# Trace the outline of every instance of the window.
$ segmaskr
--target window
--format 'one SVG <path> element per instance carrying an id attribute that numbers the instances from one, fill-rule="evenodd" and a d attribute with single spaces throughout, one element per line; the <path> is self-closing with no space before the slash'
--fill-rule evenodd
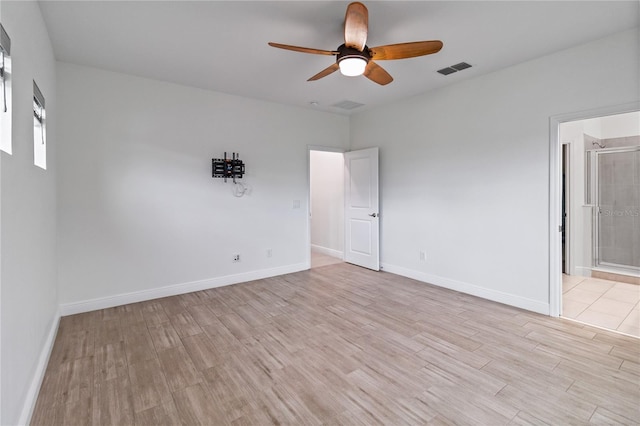
<path id="1" fill-rule="evenodd" d="M 43 95 L 35 81 L 33 81 L 33 94 L 34 132 L 34 164 L 42 169 L 46 169 L 46 119 L 45 100 Z"/>
<path id="2" fill-rule="evenodd" d="M 12 130 L 11 132 L 12 122 L 11 95 L 11 60 L 10 53 L 11 41 L 3 26 L 0 24 L 0 115 L 0 150 L 10 154 L 12 153 Z"/>

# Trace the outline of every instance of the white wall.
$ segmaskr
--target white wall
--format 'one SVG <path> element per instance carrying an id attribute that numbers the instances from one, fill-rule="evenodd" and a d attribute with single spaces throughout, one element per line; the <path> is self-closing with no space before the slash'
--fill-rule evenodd
<path id="1" fill-rule="evenodd" d="M 583 125 L 586 133 L 599 139 L 609 139 L 634 136 L 640 135 L 640 111 L 626 113 L 594 118 L 592 119 L 583 120 Z"/>
<path id="2" fill-rule="evenodd" d="M 387 270 L 418 278 L 426 281 L 541 312 L 549 312 L 549 118 L 556 115 L 639 101 L 639 35 L 636 29 L 453 85 L 397 103 L 355 115 L 351 121 L 352 149 L 379 145 L 381 158 L 381 251 L 383 267 Z M 426 251 L 426 262 L 419 261 L 420 250 Z"/>
<path id="3" fill-rule="evenodd" d="M 332 256 L 342 258 L 344 250 L 344 155 L 340 153 L 323 151 L 310 151 L 310 178 L 311 200 L 311 243 L 313 249 Z"/>
<path id="4" fill-rule="evenodd" d="M 346 147 L 348 143 L 348 117 L 285 106 L 58 62 L 59 124 L 59 284 L 63 313 L 160 295 L 163 287 L 178 292 L 308 268 L 308 213 L 307 144 Z M 221 158 L 225 152 L 238 152 L 246 165 L 246 182 L 251 188 L 250 194 L 238 199 L 232 193 L 232 183 L 211 178 L 211 158 Z M 234 253 L 241 254 L 241 263 L 231 262 Z M 122 299 L 113 296 L 142 292 Z M 294 200 L 298 200 L 301 208 L 293 209 Z M 267 249 L 272 249 L 272 258 L 267 257 Z"/>
<path id="5" fill-rule="evenodd" d="M 2 23 L 12 39 L 13 81 L 13 153 L 1 155 L 1 260 L 1 407 L 0 424 L 13 425 L 26 421 L 37 389 L 46 357 L 57 322 L 58 301 L 56 279 L 56 169 L 55 160 L 56 152 L 55 124 L 57 112 L 55 78 L 55 62 L 51 45 L 37 2 L 3 2 L 0 7 Z M 46 171 L 33 165 L 33 78 L 37 82 L 46 99 L 49 167 Z"/>

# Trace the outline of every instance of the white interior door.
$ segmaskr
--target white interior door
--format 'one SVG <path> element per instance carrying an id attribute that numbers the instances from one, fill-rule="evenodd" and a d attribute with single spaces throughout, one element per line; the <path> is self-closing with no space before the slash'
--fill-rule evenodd
<path id="1" fill-rule="evenodd" d="M 379 205 L 378 182 L 378 147 L 368 149 L 353 151 L 345 153 L 345 261 L 374 270 L 379 271 Z"/>

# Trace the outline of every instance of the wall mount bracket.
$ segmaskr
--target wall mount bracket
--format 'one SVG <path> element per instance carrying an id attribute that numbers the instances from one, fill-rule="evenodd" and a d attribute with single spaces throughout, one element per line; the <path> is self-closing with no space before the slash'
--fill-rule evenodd
<path id="1" fill-rule="evenodd" d="M 242 178 L 245 172 L 245 165 L 239 158 L 239 153 L 232 153 L 232 158 L 227 158 L 227 154 L 225 151 L 223 159 L 212 159 L 212 178 L 223 178 L 225 183 L 229 177 L 236 183 L 236 179 Z"/>

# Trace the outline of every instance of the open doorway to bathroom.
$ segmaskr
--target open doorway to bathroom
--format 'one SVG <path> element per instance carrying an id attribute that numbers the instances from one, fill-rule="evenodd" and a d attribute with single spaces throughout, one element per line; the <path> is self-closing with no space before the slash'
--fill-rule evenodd
<path id="1" fill-rule="evenodd" d="M 309 218 L 311 262 L 311 269 L 343 262 L 344 254 L 344 153 L 334 151 L 330 148 L 312 147 L 309 151 L 309 178 L 310 186 L 309 191 L 310 195 Z"/>
<path id="2" fill-rule="evenodd" d="M 640 337 L 640 112 L 636 111 L 561 123 L 559 136 L 562 144 L 562 308 L 561 315 L 566 318 Z"/>

